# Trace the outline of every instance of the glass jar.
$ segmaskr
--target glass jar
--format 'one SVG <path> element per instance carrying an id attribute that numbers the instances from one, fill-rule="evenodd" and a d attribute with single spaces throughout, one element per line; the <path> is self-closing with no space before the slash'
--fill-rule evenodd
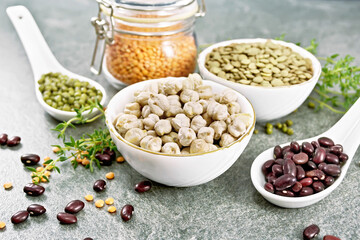
<path id="1" fill-rule="evenodd" d="M 196 17 L 200 16 L 204 16 L 205 12 L 204 0 L 200 6 L 196 0 L 151 0 L 147 1 L 139 0 L 97 0 L 99 4 L 99 16 L 92 19 L 92 23 L 96 29 L 97 39 L 91 66 L 91 70 L 96 74 L 100 74 L 102 67 L 106 77 L 113 86 L 120 87 L 124 84 L 131 84 L 150 79 L 169 77 L 179 77 L 186 76 L 195 71 L 197 50 L 194 27 Z M 98 46 L 101 39 L 105 43 L 99 65 L 99 70 L 95 69 L 94 65 Z"/>

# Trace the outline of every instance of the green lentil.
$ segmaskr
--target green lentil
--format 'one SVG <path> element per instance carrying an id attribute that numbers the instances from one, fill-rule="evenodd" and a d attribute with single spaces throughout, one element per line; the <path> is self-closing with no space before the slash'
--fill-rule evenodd
<path id="1" fill-rule="evenodd" d="M 282 128 L 282 124 L 279 122 L 280 123 L 276 123 L 276 125 L 275 125 L 277 129 L 281 129 Z"/>
<path id="2" fill-rule="evenodd" d="M 293 135 L 294 132 L 292 128 L 288 128 L 286 132 L 288 135 Z"/>
<path id="3" fill-rule="evenodd" d="M 309 108 L 314 109 L 315 107 L 315 103 L 311 102 L 309 102 L 308 105 Z"/>
<path id="4" fill-rule="evenodd" d="M 259 131 L 256 129 L 254 130 L 254 134 L 258 134 Z"/>
<path id="5" fill-rule="evenodd" d="M 265 125 L 266 128 L 271 128 L 272 130 L 273 126 L 271 123 L 266 123 L 266 127 Z"/>
<path id="6" fill-rule="evenodd" d="M 70 78 L 67 76 L 60 73 L 51 73 L 43 74 L 42 76 L 38 81 L 39 86 L 39 90 L 42 94 L 44 101 L 50 106 L 57 109 L 65 111 L 74 111 L 74 109 L 78 109 L 82 106 L 86 106 L 90 105 L 90 101 L 95 101 L 96 98 L 100 102 L 103 96 L 101 91 L 92 86 L 88 82 L 84 82 L 77 79 Z"/>
<path id="7" fill-rule="evenodd" d="M 286 120 L 286 122 L 284 122 L 288 125 L 286 126 L 292 126 L 293 125 L 293 121 L 291 120 Z"/>
<path id="8" fill-rule="evenodd" d="M 266 128 L 266 132 L 269 136 L 270 135 L 273 133 L 273 128 Z"/>
<path id="9" fill-rule="evenodd" d="M 288 129 L 287 125 L 285 124 L 284 125 L 283 123 L 282 132 L 287 133 Z"/>

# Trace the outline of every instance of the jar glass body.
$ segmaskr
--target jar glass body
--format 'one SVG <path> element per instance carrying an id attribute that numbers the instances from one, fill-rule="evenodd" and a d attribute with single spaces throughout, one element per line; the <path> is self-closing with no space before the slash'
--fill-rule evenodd
<path id="1" fill-rule="evenodd" d="M 172 22 L 141 23 L 135 22 L 127 22 L 123 20 L 114 19 L 114 43 L 106 46 L 105 59 L 105 68 L 114 78 L 125 84 L 131 84 L 150 79 L 169 77 L 178 77 L 187 76 L 195 70 L 196 64 L 197 48 L 194 30 L 195 17 L 191 17 L 180 21 Z"/>

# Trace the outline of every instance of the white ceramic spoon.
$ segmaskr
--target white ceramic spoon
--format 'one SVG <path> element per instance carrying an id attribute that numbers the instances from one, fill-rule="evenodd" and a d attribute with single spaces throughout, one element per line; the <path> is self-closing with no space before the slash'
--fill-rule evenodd
<path id="1" fill-rule="evenodd" d="M 310 142 L 316 140 L 320 137 L 324 136 L 332 139 L 336 143 L 342 144 L 344 151 L 349 157 L 346 163 L 342 166 L 340 175 L 331 186 L 320 192 L 315 194 L 303 197 L 285 197 L 270 193 L 264 189 L 265 179 L 261 169 L 263 164 L 268 160 L 273 158 L 273 148 L 270 148 L 261 153 L 253 162 L 251 168 L 251 179 L 254 186 L 261 195 L 270 202 L 281 207 L 288 208 L 301 208 L 315 203 L 321 200 L 327 196 L 336 188 L 340 185 L 346 174 L 355 153 L 360 143 L 360 99 L 358 99 L 342 118 L 331 128 L 327 131 L 315 137 L 310 138 L 298 141 L 300 144 L 305 141 Z M 282 147 L 291 143 L 285 143 L 280 145 Z"/>
<path id="2" fill-rule="evenodd" d="M 28 9 L 23 6 L 14 6 L 6 8 L 7 13 L 13 24 L 22 42 L 30 62 L 33 72 L 35 84 L 36 97 L 41 105 L 50 115 L 59 120 L 66 121 L 77 115 L 75 112 L 69 112 L 56 109 L 46 104 L 42 97 L 42 93 L 38 90 L 39 86 L 38 81 L 42 75 L 51 72 L 59 72 L 72 78 L 78 79 L 82 81 L 88 82 L 102 92 L 103 97 L 100 103 L 104 105 L 107 96 L 104 88 L 96 82 L 92 80 L 69 71 L 62 66 L 55 58 L 42 35 L 34 19 Z M 83 116 L 89 116 L 94 115 L 99 112 L 97 110 L 90 113 L 88 111 L 84 112 Z"/>

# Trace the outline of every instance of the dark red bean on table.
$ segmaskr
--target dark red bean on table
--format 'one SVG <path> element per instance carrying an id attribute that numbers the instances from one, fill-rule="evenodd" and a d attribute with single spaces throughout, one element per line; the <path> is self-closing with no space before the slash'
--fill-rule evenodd
<path id="1" fill-rule="evenodd" d="M 265 175 L 272 170 L 271 169 L 272 165 L 276 162 L 272 159 L 270 160 L 268 160 L 263 164 L 262 169 L 263 174 Z"/>
<path id="2" fill-rule="evenodd" d="M 295 195 L 292 191 L 288 190 L 283 190 L 281 191 L 276 191 L 275 194 L 282 196 L 290 197 L 294 197 Z"/>
<path id="3" fill-rule="evenodd" d="M 314 238 L 319 234 L 320 230 L 320 229 L 317 225 L 313 224 L 305 228 L 303 232 L 303 236 L 304 240 L 309 240 Z"/>
<path id="4" fill-rule="evenodd" d="M 88 237 L 86 238 L 82 239 L 84 240 L 94 240 L 92 238 Z"/>
<path id="5" fill-rule="evenodd" d="M 302 185 L 304 187 L 310 186 L 313 182 L 313 179 L 311 178 L 303 178 L 303 179 L 299 181 Z"/>
<path id="6" fill-rule="evenodd" d="M 274 147 L 274 155 L 276 159 L 278 158 L 282 158 L 283 154 L 282 156 L 282 148 L 278 145 Z"/>
<path id="7" fill-rule="evenodd" d="M 297 154 L 295 154 L 292 158 L 292 160 L 297 164 L 301 165 L 307 163 L 309 159 L 308 155 L 305 153 L 301 152 Z"/>
<path id="8" fill-rule="evenodd" d="M 112 162 L 110 155 L 109 155 L 105 153 L 96 153 L 95 156 L 95 158 L 99 160 L 100 165 L 105 166 L 109 166 L 113 163 Z"/>
<path id="9" fill-rule="evenodd" d="M 323 171 L 324 168 L 327 164 L 324 162 L 323 162 L 319 164 L 318 167 L 319 170 Z"/>
<path id="10" fill-rule="evenodd" d="M 329 153 L 326 155 L 326 157 L 325 161 L 330 164 L 339 164 L 340 162 L 339 158 L 335 154 Z"/>
<path id="11" fill-rule="evenodd" d="M 272 171 L 276 177 L 277 177 L 283 174 L 283 168 L 282 166 L 278 164 L 274 164 L 272 167 Z"/>
<path id="12" fill-rule="evenodd" d="M 274 186 L 270 183 L 266 183 L 264 186 L 265 190 L 271 193 L 274 193 Z"/>
<path id="13" fill-rule="evenodd" d="M 28 206 L 27 211 L 29 212 L 30 216 L 39 216 L 45 213 L 46 211 L 45 207 L 41 205 L 37 204 L 30 204 L 32 205 Z"/>
<path id="14" fill-rule="evenodd" d="M 313 178 L 313 180 L 324 180 L 326 176 L 324 172 L 318 169 L 315 169 L 313 170 L 308 171 L 304 174 L 306 174 L 306 178 L 307 177 Z"/>
<path id="15" fill-rule="evenodd" d="M 348 160 L 348 155 L 344 153 L 341 153 L 339 157 L 339 160 L 344 163 Z"/>
<path id="16" fill-rule="evenodd" d="M 97 192 L 100 192 L 106 189 L 106 182 L 104 180 L 100 179 L 96 181 L 95 182 L 93 185 L 93 190 Z"/>
<path id="17" fill-rule="evenodd" d="M 324 185 L 327 187 L 331 186 L 334 182 L 335 181 L 334 177 L 330 176 L 327 176 L 324 180 Z"/>
<path id="18" fill-rule="evenodd" d="M 297 192 L 296 193 L 300 191 L 302 188 L 303 187 L 301 183 L 299 182 L 297 182 L 293 185 L 295 186 L 292 186 L 292 187 L 293 192 Z"/>
<path id="19" fill-rule="evenodd" d="M 290 143 L 290 148 L 293 153 L 299 153 L 301 149 L 299 143 L 298 143 L 294 141 Z"/>
<path id="20" fill-rule="evenodd" d="M 309 161 L 306 163 L 308 168 L 313 169 L 317 169 L 317 165 L 312 161 Z"/>
<path id="21" fill-rule="evenodd" d="M 295 163 L 290 159 L 285 159 L 284 162 L 283 169 L 283 173 L 285 174 L 289 174 L 295 177 L 296 177 L 296 173 L 297 171 Z"/>
<path id="22" fill-rule="evenodd" d="M 339 165 L 333 164 L 328 164 L 325 166 L 324 167 L 323 171 L 327 174 L 331 176 L 336 177 L 340 175 L 341 171 L 341 169 Z"/>
<path id="23" fill-rule="evenodd" d="M 314 152 L 314 148 L 312 144 L 308 142 L 303 142 L 302 145 L 302 151 L 309 155 L 312 155 Z"/>
<path id="24" fill-rule="evenodd" d="M 28 211 L 18 211 L 18 212 L 14 214 L 11 218 L 11 222 L 14 224 L 18 224 L 23 222 L 27 219 L 29 215 Z"/>
<path id="25" fill-rule="evenodd" d="M 2 133 L 1 135 L 0 133 L 0 145 L 6 145 L 8 139 L 8 135 L 6 133 Z"/>
<path id="26" fill-rule="evenodd" d="M 332 146 L 329 148 L 330 152 L 338 156 L 340 156 L 340 155 L 343 151 L 343 146 L 341 144 L 337 144 L 333 146 Z"/>
<path id="27" fill-rule="evenodd" d="M 266 177 L 267 182 L 272 183 L 270 184 L 274 184 L 274 183 L 277 178 L 273 172 L 269 173 Z"/>
<path id="28" fill-rule="evenodd" d="M 68 213 L 75 214 L 82 210 L 83 209 L 85 205 L 83 201 L 79 200 L 73 200 L 69 202 L 66 206 L 64 210 Z"/>
<path id="29" fill-rule="evenodd" d="M 18 146 L 16 145 L 20 144 L 21 140 L 22 139 L 18 136 L 15 136 L 7 139 L 7 143 L 6 143 L 8 147 Z"/>
<path id="30" fill-rule="evenodd" d="M 116 159 L 116 154 L 114 150 L 110 150 L 109 148 L 105 148 L 104 150 L 104 154 L 105 153 L 110 156 L 111 161 L 115 161 Z"/>
<path id="31" fill-rule="evenodd" d="M 28 166 L 35 165 L 40 161 L 40 156 L 36 154 L 23 154 L 21 157 L 21 161 L 24 165 Z"/>
<path id="32" fill-rule="evenodd" d="M 37 196 L 41 195 L 45 192 L 45 188 L 39 185 L 36 185 L 32 183 L 30 183 L 24 186 L 23 190 L 27 195 L 32 196 Z"/>
<path id="33" fill-rule="evenodd" d="M 319 164 L 325 161 L 326 155 L 327 157 L 325 149 L 321 147 L 320 147 L 316 149 L 315 152 L 313 159 L 313 161 L 315 164 Z"/>
<path id="34" fill-rule="evenodd" d="M 335 145 L 333 141 L 334 140 L 329 139 L 331 138 L 324 137 L 322 137 L 318 139 L 318 141 L 320 145 L 320 146 L 324 147 L 328 147 L 327 148 Z"/>
<path id="35" fill-rule="evenodd" d="M 59 223 L 66 224 L 73 224 L 77 222 L 77 217 L 74 215 L 69 213 L 61 212 L 57 214 L 57 219 L 61 222 Z"/>
<path id="36" fill-rule="evenodd" d="M 296 182 L 296 177 L 293 176 L 289 174 L 284 174 L 275 180 L 274 185 L 276 190 L 283 190 L 287 188 L 292 187 Z"/>
<path id="37" fill-rule="evenodd" d="M 296 170 L 296 176 L 297 180 L 301 180 L 301 179 L 305 178 L 305 171 L 302 166 L 298 165 L 296 167 L 297 172 Z"/>
<path id="38" fill-rule="evenodd" d="M 323 240 L 341 240 L 341 239 L 335 236 L 331 235 L 325 235 L 323 238 Z"/>
<path id="39" fill-rule="evenodd" d="M 316 149 L 320 147 L 320 144 L 316 141 L 312 141 L 311 143 L 315 150 Z"/>
<path id="40" fill-rule="evenodd" d="M 134 208 L 132 205 L 128 204 L 124 206 L 123 207 L 121 210 L 121 216 L 124 221 L 129 221 L 131 218 L 133 214 Z"/>
<path id="41" fill-rule="evenodd" d="M 311 187 L 304 187 L 300 190 L 299 195 L 300 196 L 306 196 L 311 195 L 315 192 L 314 191 Z"/>
<path id="42" fill-rule="evenodd" d="M 152 183 L 150 181 L 144 180 L 146 181 L 142 181 L 136 184 L 135 187 L 135 191 L 140 192 L 138 193 L 142 193 L 150 190 L 152 186 Z"/>
<path id="43" fill-rule="evenodd" d="M 324 190 L 325 188 L 324 184 L 323 183 L 319 181 L 315 181 L 314 183 L 313 181 L 312 188 L 313 188 L 315 192 L 319 192 Z"/>
<path id="44" fill-rule="evenodd" d="M 275 162 L 276 164 L 283 165 L 284 163 L 284 159 L 280 158 L 278 159 L 276 159 Z"/>

